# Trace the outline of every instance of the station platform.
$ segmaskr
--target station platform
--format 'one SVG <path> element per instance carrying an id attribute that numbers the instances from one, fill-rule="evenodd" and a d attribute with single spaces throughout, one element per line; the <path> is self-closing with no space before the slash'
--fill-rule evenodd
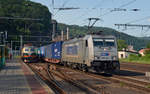
<path id="1" fill-rule="evenodd" d="M 39 78 L 34 74 L 30 68 L 19 59 L 13 59 L 11 60 L 7 60 L 6 62 L 6 66 L 2 69 L 0 71 L 0 94 L 54 94 L 54 92 Z"/>

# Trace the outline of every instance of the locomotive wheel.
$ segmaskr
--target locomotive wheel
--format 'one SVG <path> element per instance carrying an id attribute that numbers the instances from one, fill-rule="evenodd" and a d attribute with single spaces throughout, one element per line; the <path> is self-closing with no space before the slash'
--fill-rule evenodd
<path id="1" fill-rule="evenodd" d="M 83 72 L 88 72 L 88 69 L 86 65 L 82 65 L 82 67 L 81 67 Z"/>
<path id="2" fill-rule="evenodd" d="M 64 66 L 67 67 L 67 62 L 64 62 Z"/>
<path id="3" fill-rule="evenodd" d="M 120 72 L 120 65 L 118 61 L 117 64 L 117 65 L 114 70 L 114 73 L 119 74 Z"/>

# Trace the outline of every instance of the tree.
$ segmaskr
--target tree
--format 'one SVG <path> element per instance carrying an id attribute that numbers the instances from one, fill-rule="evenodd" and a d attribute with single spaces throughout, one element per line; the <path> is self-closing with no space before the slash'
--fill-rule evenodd
<path id="1" fill-rule="evenodd" d="M 146 46 L 146 48 L 150 48 L 150 44 L 149 42 Z"/>
<path id="2" fill-rule="evenodd" d="M 145 50 L 144 54 L 146 55 L 150 55 L 150 44 L 149 42 L 146 46 L 147 50 Z"/>
<path id="3" fill-rule="evenodd" d="M 118 50 L 122 50 L 124 47 L 126 49 L 128 45 L 126 44 L 125 40 L 119 40 L 121 39 L 117 40 L 118 48 Z"/>
<path id="4" fill-rule="evenodd" d="M 11 35 L 39 35 L 41 32 L 44 35 L 50 34 L 52 30 L 51 21 L 51 14 L 46 6 L 42 5 L 43 4 L 33 2 L 29 0 L 0 0 L 0 17 L 18 18 L 25 18 L 38 19 L 42 19 L 38 21 L 32 20 L 9 19 L 0 19 L 0 25 L 1 31 L 8 31 L 8 34 Z"/>

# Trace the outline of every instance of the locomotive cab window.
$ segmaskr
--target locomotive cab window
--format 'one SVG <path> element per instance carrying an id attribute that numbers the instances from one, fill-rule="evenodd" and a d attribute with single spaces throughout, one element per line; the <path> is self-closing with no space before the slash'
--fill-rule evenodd
<path id="1" fill-rule="evenodd" d="M 86 47 L 88 47 L 88 40 L 86 40 Z"/>
<path id="2" fill-rule="evenodd" d="M 105 46 L 115 46 L 115 42 L 114 39 L 105 39 Z"/>
<path id="3" fill-rule="evenodd" d="M 31 47 L 30 51 L 34 51 L 33 47 L 32 49 Z"/>
<path id="4" fill-rule="evenodd" d="M 29 51 L 29 49 L 25 49 L 25 51 Z"/>
<path id="5" fill-rule="evenodd" d="M 99 47 L 104 46 L 104 44 L 103 39 L 94 38 L 93 40 L 93 44 L 95 47 Z"/>

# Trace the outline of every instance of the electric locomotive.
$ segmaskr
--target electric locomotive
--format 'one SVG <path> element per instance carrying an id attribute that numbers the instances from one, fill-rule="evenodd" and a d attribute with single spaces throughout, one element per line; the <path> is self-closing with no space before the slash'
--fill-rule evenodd
<path id="1" fill-rule="evenodd" d="M 23 46 L 22 53 L 22 60 L 25 62 L 34 62 L 38 61 L 38 57 L 36 53 L 35 47 L 33 46 L 25 46 L 24 48 Z"/>
<path id="2" fill-rule="evenodd" d="M 63 64 L 72 66 L 76 68 L 82 69 L 83 70 L 88 71 L 88 69 L 92 69 L 96 71 L 97 72 L 110 72 L 115 71 L 120 69 L 120 67 L 117 50 L 117 44 L 116 39 L 114 36 L 102 35 L 86 35 L 85 37 L 79 38 L 77 40 L 77 38 L 67 41 L 64 42 L 62 46 L 62 57 L 61 59 Z"/>

